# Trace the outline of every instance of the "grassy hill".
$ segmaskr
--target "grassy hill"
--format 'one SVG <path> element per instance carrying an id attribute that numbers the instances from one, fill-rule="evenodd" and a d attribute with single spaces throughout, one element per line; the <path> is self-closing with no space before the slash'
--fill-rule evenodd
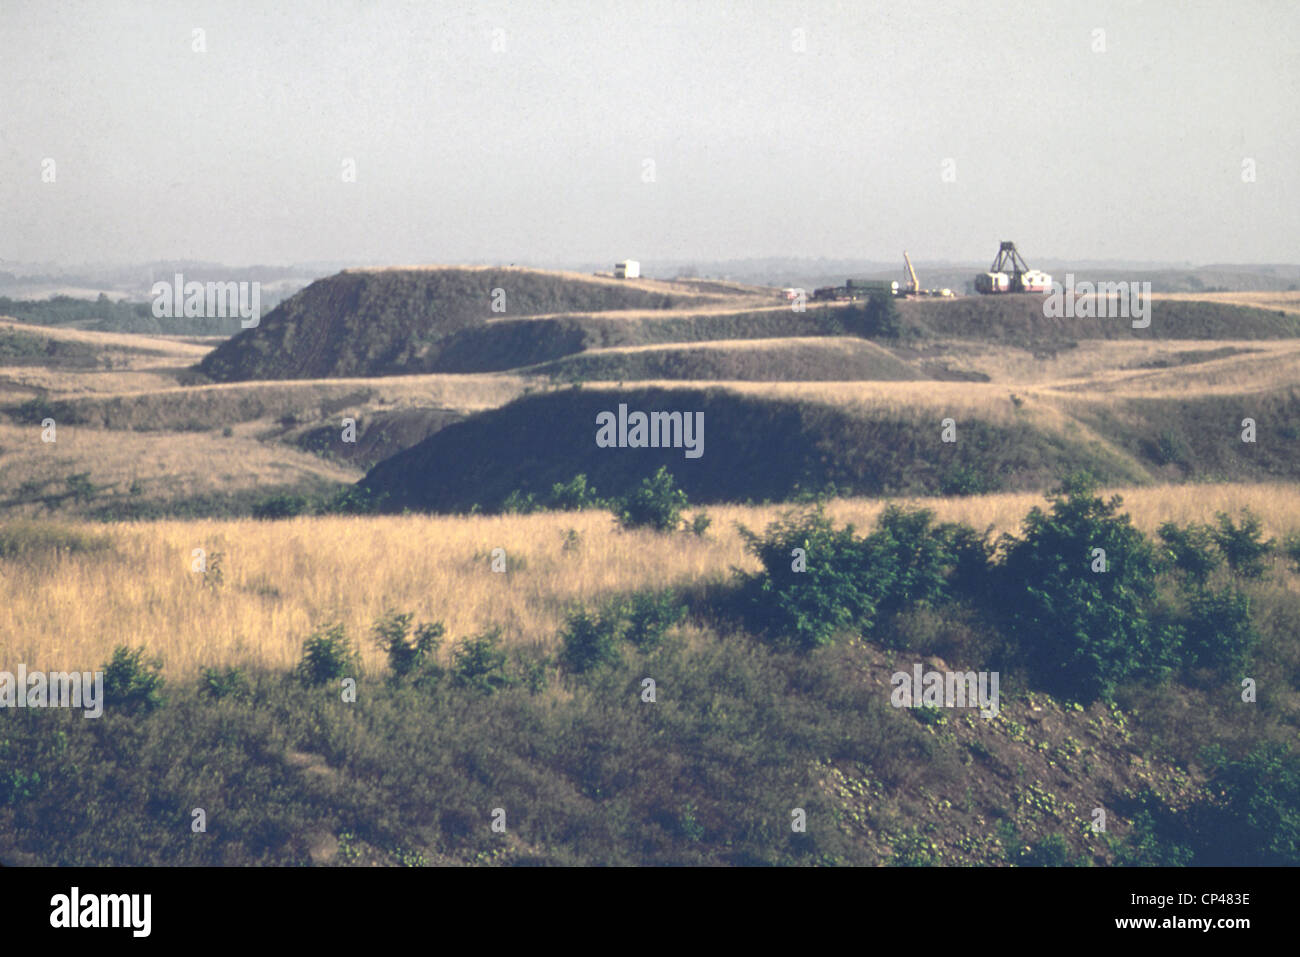
<path id="1" fill-rule="evenodd" d="M 519 369 L 593 349 L 710 341 L 825 336 L 842 333 L 842 328 L 823 311 L 794 313 L 787 306 L 775 308 L 700 312 L 690 311 L 656 314 L 642 312 L 617 315 L 574 315 L 534 319 L 496 320 L 464 330 L 449 337 L 432 366 L 432 372 L 481 372 Z"/>
<path id="2" fill-rule="evenodd" d="M 577 314 L 539 318 L 493 319 L 452 332 L 428 361 L 427 371 L 458 373 L 518 370 L 596 349 L 775 338 L 811 338 L 843 336 L 857 321 L 855 305 L 812 306 L 800 314 L 785 306 L 702 310 L 666 310 L 659 313 Z M 1228 303 L 1171 300 L 1153 302 L 1150 328 L 1134 330 L 1126 319 L 1045 319 L 1038 296 L 1010 296 L 898 302 L 904 334 L 912 342 L 965 340 L 1053 351 L 1081 340 L 1162 341 L 1193 340 L 1262 340 L 1300 337 L 1300 315 Z"/>
<path id="3" fill-rule="evenodd" d="M 836 337 L 817 339 L 762 339 L 593 350 L 520 370 L 521 374 L 546 375 L 553 378 L 610 381 L 637 380 L 756 380 L 781 381 L 912 380 L 926 378 L 918 369 L 875 343 L 855 338 Z"/>
<path id="4" fill-rule="evenodd" d="M 459 268 L 350 270 L 317 282 L 274 308 L 257 326 L 225 342 L 202 361 L 200 369 L 218 381 L 377 375 L 432 371 L 444 338 L 495 317 L 629 309 L 664 309 L 712 300 L 706 293 L 675 293 L 665 284 L 639 283 L 519 269 Z M 495 290 L 502 290 L 503 311 L 493 311 Z"/>
<path id="5" fill-rule="evenodd" d="M 1047 391 L 1012 397 L 993 384 L 900 382 L 892 385 L 742 386 L 738 383 L 707 388 L 648 385 L 616 389 L 609 385 L 528 395 L 450 426 L 374 467 L 360 484 L 371 493 L 387 495 L 387 507 L 451 511 L 501 508 L 513 491 L 545 499 L 552 486 L 582 473 L 605 495 L 624 495 L 662 464 L 694 502 L 780 501 L 823 490 L 856 495 L 948 494 L 1045 488 L 1053 475 L 1083 468 L 1106 482 L 1300 480 L 1300 394 L 1295 390 L 1204 397 L 1068 396 Z M 597 412 L 616 410 L 620 402 L 632 410 L 704 413 L 704 455 L 687 459 L 682 449 L 598 448 L 595 443 Z M 1256 442 L 1241 441 L 1241 420 L 1256 419 Z M 953 418 L 957 441 L 942 442 L 941 422 Z"/>
<path id="6" fill-rule="evenodd" d="M 833 487 L 842 494 L 876 495 L 971 490 L 996 483 L 1008 489 L 1040 488 L 1055 475 L 1084 466 L 1113 483 L 1144 479 L 1142 468 L 1104 445 L 1028 409 L 1020 411 L 991 391 L 987 397 L 1001 405 L 977 408 L 960 399 L 953 406 L 859 401 L 853 393 L 834 386 L 816 391 L 641 386 L 636 388 L 566 390 L 524 397 L 451 426 L 373 468 L 360 485 L 373 494 L 387 494 L 387 507 L 454 511 L 499 508 L 512 491 L 545 495 L 553 485 L 583 472 L 602 494 L 623 494 L 663 464 L 694 502 L 780 500 Z M 704 455 L 688 460 L 681 449 L 609 449 L 595 446 L 596 413 L 616 409 L 623 402 L 632 410 L 675 410 L 705 414 Z M 950 412 L 961 421 L 959 442 L 942 443 L 940 422 Z M 917 383 L 933 397 L 940 383 Z"/>
<path id="7" fill-rule="evenodd" d="M 1175 299 L 1157 299 L 1150 303 L 1150 327 L 1135 330 L 1127 318 L 1046 318 L 1043 313 L 1043 298 L 1036 295 L 1009 295 L 1005 296 L 970 296 L 947 300 L 905 300 L 898 305 L 906 326 L 914 333 L 929 336 L 1022 344 L 1087 339 L 1139 339 L 1256 340 L 1300 337 L 1300 316 L 1282 309 L 1267 309 L 1233 303 Z"/>
<path id="8" fill-rule="evenodd" d="M 375 376 L 430 372 L 471 373 L 521 369 L 596 349 L 728 340 L 839 336 L 860 327 L 859 306 L 818 306 L 801 313 L 774 303 L 775 291 L 719 283 L 636 281 L 521 269 L 432 267 L 346 271 L 312 284 L 265 315 L 258 327 L 244 331 L 216 347 L 197 368 L 214 381 Z M 1041 296 L 1005 296 L 903 301 L 898 304 L 903 334 L 912 340 L 961 339 L 990 343 L 1059 345 L 1083 339 L 1216 339 L 1256 340 L 1300 337 L 1300 314 L 1231 303 L 1164 299 L 1153 303 L 1150 328 L 1134 330 L 1127 319 L 1045 319 Z M 705 364 L 698 377 L 726 376 Z M 626 379 L 653 375 L 632 366 Z M 850 368 L 843 377 L 860 377 Z"/>

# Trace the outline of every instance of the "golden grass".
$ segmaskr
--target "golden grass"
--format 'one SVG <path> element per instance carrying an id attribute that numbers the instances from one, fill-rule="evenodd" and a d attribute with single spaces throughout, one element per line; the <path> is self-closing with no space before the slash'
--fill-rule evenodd
<path id="1" fill-rule="evenodd" d="M 183 357 L 194 363 L 202 358 L 219 340 L 209 344 L 196 344 L 191 340 L 180 340 L 169 337 L 152 336 L 130 333 L 114 333 L 41 325 L 0 317 L 0 331 L 15 331 L 59 341 L 73 342 L 100 347 L 106 350 L 122 350 L 132 352 L 150 352 L 160 355 Z"/>
<path id="2" fill-rule="evenodd" d="M 1300 291 L 1258 291 L 1254 292 L 1228 292 L 1174 293 L 1154 294 L 1153 298 L 1159 300 L 1208 301 L 1266 309 L 1276 309 L 1291 313 L 1300 314 Z"/>
<path id="3" fill-rule="evenodd" d="M 1289 388 L 1300 381 L 1300 342 L 1287 340 L 1278 342 L 1196 342 L 1200 350 L 1230 347 L 1247 350 L 1235 355 L 1161 368 L 1127 368 L 1098 371 L 1084 380 L 1041 383 L 1044 388 L 1101 395 L 1146 397 L 1165 396 L 1188 397 L 1222 394 L 1241 394 Z M 1152 358 L 1162 358 L 1158 352 Z"/>
<path id="4" fill-rule="evenodd" d="M 34 366 L 0 366 L 0 379 L 8 383 L 12 391 L 22 390 L 20 402 L 42 392 L 52 393 L 60 397 L 75 397 L 95 395 L 116 395 L 125 392 L 147 392 L 173 389 L 176 385 L 175 372 L 189 364 L 181 363 L 172 367 L 171 371 L 149 371 L 127 368 L 117 368 L 111 371 L 91 369 L 63 368 L 51 369 Z M 156 362 L 150 364 L 150 370 L 157 370 L 160 364 Z M 137 360 L 129 364 L 135 367 Z"/>
<path id="5" fill-rule="evenodd" d="M 874 342 L 856 337 L 774 337 L 770 338 L 705 340 L 686 343 L 674 342 L 587 349 L 581 354 L 586 356 L 651 352 L 684 351 L 747 352 L 779 351 L 793 348 L 856 355 L 867 353 L 876 354 L 896 362 L 901 362 L 894 353 Z"/>
<path id="6" fill-rule="evenodd" d="M 162 402 L 173 403 L 192 397 L 197 401 L 214 396 L 227 396 L 234 402 L 241 393 L 290 397 L 307 404 L 328 400 L 366 388 L 376 390 L 376 401 L 393 405 L 402 404 L 471 410 L 496 407 L 522 391 L 525 381 L 522 377 L 506 374 L 422 374 L 416 375 L 233 382 L 150 390 L 138 393 L 122 390 L 116 394 L 124 397 L 152 395 Z"/>
<path id="7" fill-rule="evenodd" d="M 1200 368 L 1200 363 L 1154 370 L 1140 368 L 1145 362 L 1176 361 L 1179 354 L 1229 348 L 1256 350 L 1247 359 L 1294 353 L 1300 348 L 1300 344 L 1290 340 L 1081 340 L 1076 348 L 1063 349 L 1051 357 L 1037 357 L 1031 350 L 965 341 L 943 341 L 941 358 L 954 370 L 983 373 L 995 382 L 1021 386 L 1038 385 L 1054 388 L 1112 388 L 1115 384 L 1166 372 L 1186 376 Z M 1247 364 L 1242 371 L 1248 380 L 1256 375 L 1254 364 Z M 1186 387 L 1185 383 L 1176 380 L 1163 383 L 1174 390 Z"/>
<path id="8" fill-rule="evenodd" d="M 217 433 L 157 433 L 101 430 L 72 425 L 58 425 L 54 444 L 41 441 L 41 426 L 0 425 L 0 496 L 13 497 L 24 482 L 44 483 L 46 493 L 61 492 L 68 474 L 88 472 L 92 483 L 105 489 L 89 505 L 103 505 L 107 496 L 125 496 L 134 480 L 142 482 L 144 500 L 175 501 L 203 495 L 249 492 L 306 482 L 322 484 L 358 481 L 362 471 L 279 444 L 261 443 L 244 428 L 227 438 Z M 8 508 L 7 514 L 41 515 L 44 506 L 35 503 Z"/>
<path id="9" fill-rule="evenodd" d="M 844 381 L 782 382 L 667 380 L 637 380 L 637 388 L 678 389 L 698 389 L 702 387 L 723 387 L 731 391 L 750 396 L 811 402 L 874 413 L 905 414 L 921 409 L 940 416 L 978 416 L 997 423 L 1011 423 L 1016 408 L 1009 399 L 1010 389 L 1003 383 L 944 382 L 934 381 Z M 588 382 L 583 388 L 618 391 L 618 383 Z"/>
<path id="10" fill-rule="evenodd" d="M 457 639 L 500 625 L 507 642 L 555 642 L 568 603 L 633 589 L 725 580 L 733 566 L 754 568 L 733 523 L 760 530 L 784 510 L 782 506 L 709 508 L 714 521 L 708 537 L 619 531 L 607 512 L 455 517 L 420 516 L 305 518 L 273 523 L 250 521 L 170 521 L 83 527 L 112 538 L 111 552 L 67 555 L 31 565 L 0 559 L 0 589 L 8 598 L 0 610 L 0 668 L 22 662 L 33 668 L 89 668 L 105 661 L 116 644 L 143 645 L 164 656 L 171 676 L 189 676 L 203 665 L 248 664 L 288 669 L 298 660 L 303 640 L 316 626 L 339 619 L 363 645 L 367 666 L 380 667 L 383 659 L 369 643 L 369 626 L 387 609 L 415 612 L 419 620 L 442 620 Z M 1137 525 L 1150 532 L 1162 521 L 1212 521 L 1214 512 L 1250 506 L 1264 520 L 1267 533 L 1280 536 L 1300 528 L 1300 489 L 1292 485 L 1182 485 L 1120 490 Z M 1032 493 L 908 501 L 935 510 L 938 518 L 1013 532 L 1029 508 L 1044 501 Z M 827 510 L 836 521 L 868 530 L 885 503 L 860 499 L 832 501 Z M 221 555 L 223 583 L 211 588 L 190 568 L 194 548 Z M 491 549 L 506 549 L 507 573 L 491 572 Z M 568 528 L 582 536 L 578 550 L 563 549 Z"/>

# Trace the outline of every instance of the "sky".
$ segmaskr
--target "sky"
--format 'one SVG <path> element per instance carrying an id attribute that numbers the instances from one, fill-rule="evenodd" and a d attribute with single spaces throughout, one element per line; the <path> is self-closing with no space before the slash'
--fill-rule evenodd
<path id="1" fill-rule="evenodd" d="M 1198 263 L 1300 262 L 1300 4 L 1286 0 L 1075 2 L 621 2 L 402 3 L 398 2 L 92 2 L 0 0 L 0 260 L 65 264 L 191 259 L 239 265 L 329 261 L 408 263 L 535 263 L 810 257 L 968 261 L 990 259 L 1002 239 L 1013 239 L 1028 258 L 1116 259 Z"/>

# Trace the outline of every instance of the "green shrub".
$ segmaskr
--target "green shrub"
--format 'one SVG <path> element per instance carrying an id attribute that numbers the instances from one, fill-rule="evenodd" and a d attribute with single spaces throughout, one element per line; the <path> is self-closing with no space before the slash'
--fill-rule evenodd
<path id="1" fill-rule="evenodd" d="M 649 527 L 661 532 L 671 532 L 679 527 L 681 520 L 681 514 L 688 504 L 686 493 L 675 487 L 673 479 L 666 467 L 661 466 L 652 477 L 643 480 L 639 487 L 619 502 L 617 514 L 620 524 L 625 528 Z"/>
<path id="2" fill-rule="evenodd" d="M 1295 867 L 1300 864 L 1300 756 L 1283 744 L 1272 743 L 1259 746 L 1242 760 L 1230 761 L 1220 752 L 1211 750 L 1209 757 L 1213 772 L 1209 787 L 1218 797 L 1208 815 L 1209 819 L 1201 830 L 1207 844 L 1198 855 L 1197 864 Z"/>
<path id="3" fill-rule="evenodd" d="M 1185 625 L 1184 652 L 1190 665 L 1210 669 L 1223 676 L 1237 672 L 1246 664 L 1260 637 L 1252 623 L 1250 597 L 1233 587 L 1218 592 L 1200 587 L 1190 599 L 1188 620 Z"/>
<path id="4" fill-rule="evenodd" d="M 562 649 L 561 662 L 567 671 L 579 674 L 594 670 L 608 664 L 617 664 L 621 659 L 620 642 L 627 633 L 627 623 L 621 613 L 622 609 L 615 606 L 600 614 L 595 613 L 583 606 L 578 606 L 568 614 L 565 628 L 561 636 Z"/>
<path id="5" fill-rule="evenodd" d="M 852 526 L 836 531 L 819 505 L 799 515 L 789 513 L 758 536 L 742 526 L 739 530 L 748 550 L 760 560 L 764 571 L 758 576 L 741 576 L 743 603 L 752 626 L 787 647 L 806 649 L 829 642 L 836 631 L 855 626 L 864 635 L 873 628 L 878 618 L 914 606 L 936 605 L 965 591 L 982 593 L 987 587 L 990 549 L 981 535 L 960 524 L 933 525 L 933 513 L 926 510 L 906 510 L 892 504 L 881 514 L 874 532 L 863 538 L 856 537 Z M 805 568 L 798 571 L 794 549 L 802 549 Z"/>
<path id="6" fill-rule="evenodd" d="M 650 650 L 661 644 L 668 630 L 680 623 L 686 615 L 686 608 L 672 590 L 647 590 L 636 591 L 630 598 L 625 607 L 627 625 L 624 637 L 640 650 Z"/>
<path id="7" fill-rule="evenodd" d="M 902 335 L 903 329 L 900 313 L 895 298 L 890 295 L 881 293 L 870 296 L 868 303 L 868 323 L 871 337 L 897 339 Z"/>
<path id="8" fill-rule="evenodd" d="M 1274 742 L 1259 745 L 1242 759 L 1232 760 L 1219 745 L 1208 748 L 1202 757 L 1209 775 L 1203 798 L 1188 808 L 1173 809 L 1150 790 L 1142 791 L 1125 810 L 1134 822 L 1128 841 L 1117 848 L 1116 864 L 1138 866 L 1203 866 L 1294 867 L 1300 863 L 1300 757 L 1285 744 Z"/>
<path id="9" fill-rule="evenodd" d="M 1191 448 L 1185 439 L 1180 433 L 1166 429 L 1160 433 L 1151 449 L 1153 458 L 1160 465 L 1176 464 L 1185 469 L 1190 469 L 1192 456 Z"/>
<path id="10" fill-rule="evenodd" d="M 1050 513 L 1035 506 L 1023 523 L 1023 538 L 1004 537 L 1002 561 L 998 569 L 1000 613 L 1011 636 L 1042 683 L 1051 691 L 1086 701 L 1110 696 L 1118 684 L 1140 677 L 1156 680 L 1169 672 L 1179 637 L 1174 627 L 1151 621 L 1158 564 L 1154 548 L 1125 514 L 1117 514 L 1121 499 L 1116 495 L 1108 503 L 1093 494 L 1094 485 L 1084 477 L 1073 477 L 1049 494 Z M 1108 571 L 1092 572 L 1093 549 L 1104 548 Z"/>
<path id="11" fill-rule="evenodd" d="M 247 695 L 250 689 L 248 680 L 242 669 L 231 666 L 223 669 L 212 667 L 206 667 L 201 670 L 199 681 L 199 688 L 202 693 L 216 700 L 228 698 L 238 698 Z"/>
<path id="12" fill-rule="evenodd" d="M 1120 866 L 1149 867 L 1184 867 L 1193 863 L 1196 853 L 1187 838 L 1191 836 L 1184 816 L 1172 814 L 1162 800 L 1148 788 L 1133 798 L 1125 810 L 1132 822 L 1130 833 L 1123 842 L 1111 838 L 1110 842 L 1115 851 L 1115 865 Z"/>
<path id="13" fill-rule="evenodd" d="M 321 514 L 373 514 L 377 512 L 385 499 L 389 497 L 387 492 L 375 493 L 360 485 L 344 486 L 317 506 Z"/>
<path id="14" fill-rule="evenodd" d="M 42 780 L 39 771 L 30 771 L 15 767 L 6 769 L 0 773 L 0 806 L 12 806 L 37 796 L 41 791 Z"/>
<path id="15" fill-rule="evenodd" d="M 551 657 L 537 648 L 516 650 L 512 662 L 514 673 L 518 675 L 520 682 L 534 695 L 541 693 L 548 686 L 550 671 L 553 665 Z"/>
<path id="16" fill-rule="evenodd" d="M 359 670 L 360 656 L 347 636 L 345 627 L 340 622 L 324 626 L 308 637 L 304 643 L 303 655 L 296 672 L 299 679 L 308 686 L 317 686 L 355 674 Z"/>
<path id="17" fill-rule="evenodd" d="M 873 627 L 879 603 L 891 592 L 894 571 L 885 558 L 879 539 L 857 539 L 852 525 L 836 531 L 821 504 L 801 514 L 790 512 L 767 527 L 762 537 L 739 525 L 739 531 L 748 551 L 760 560 L 764 570 L 756 575 L 740 575 L 744 608 L 750 627 L 780 647 L 807 650 L 830 642 L 836 632 L 853 626 L 864 632 Z M 804 562 L 804 571 L 796 570 L 796 561 Z M 794 556 L 794 549 L 802 550 L 802 559 Z"/>
<path id="18" fill-rule="evenodd" d="M 530 492 L 526 494 L 517 489 L 511 491 L 504 500 L 501 507 L 502 512 L 508 514 L 527 514 L 541 510 L 541 506 L 536 500 L 535 494 Z"/>
<path id="19" fill-rule="evenodd" d="M 578 474 L 567 483 L 555 483 L 552 487 L 549 508 L 560 510 L 580 510 L 602 508 L 606 504 L 598 496 L 595 488 L 588 485 L 585 474 Z"/>
<path id="20" fill-rule="evenodd" d="M 1165 546 L 1165 557 L 1180 571 L 1196 584 L 1203 584 L 1222 563 L 1222 556 L 1217 552 L 1214 531 L 1207 525 L 1193 523 L 1181 528 L 1175 522 L 1166 522 L 1158 527 L 1158 533 Z"/>
<path id="21" fill-rule="evenodd" d="M 469 688 L 484 694 L 491 694 L 514 684 L 514 679 L 509 673 L 507 667 L 507 655 L 499 646 L 499 631 L 494 630 L 463 640 L 454 651 L 452 673 L 454 683 L 459 687 Z"/>
<path id="22" fill-rule="evenodd" d="M 890 866 L 913 867 L 933 867 L 942 865 L 942 855 L 937 845 L 923 836 L 915 827 L 909 827 L 895 836 L 893 842 L 893 855 Z"/>
<path id="23" fill-rule="evenodd" d="M 1264 577 L 1266 569 L 1264 559 L 1273 552 L 1275 539 L 1262 540 L 1262 521 L 1248 509 L 1243 509 L 1240 527 L 1236 525 L 1228 513 L 1222 512 L 1217 515 L 1218 524 L 1215 540 L 1233 572 L 1244 578 L 1257 579 Z"/>
<path id="24" fill-rule="evenodd" d="M 932 605 L 946 597 L 949 577 L 958 562 L 957 545 L 959 537 L 963 546 L 970 549 L 974 532 L 968 527 L 952 524 L 937 527 L 933 525 L 933 512 L 929 510 L 906 510 L 891 504 L 882 513 L 877 521 L 877 529 L 869 538 L 878 543 L 878 554 L 892 572 L 888 589 L 881 601 L 881 610 L 893 612 L 915 604 Z"/>
<path id="25" fill-rule="evenodd" d="M 69 493 L 77 503 L 83 503 L 91 500 L 100 489 L 90 479 L 90 472 L 66 475 L 65 481 Z"/>
<path id="26" fill-rule="evenodd" d="M 103 695 L 105 709 L 125 713 L 152 712 L 166 703 L 162 693 L 165 683 L 161 675 L 162 661 L 159 657 L 146 661 L 144 646 L 131 649 L 120 644 L 114 650 L 111 660 L 102 667 L 104 674 Z"/>
<path id="27" fill-rule="evenodd" d="M 872 293 L 864 304 L 854 304 L 837 310 L 838 314 L 835 318 L 835 324 L 851 334 L 866 338 L 874 338 L 895 339 L 900 338 L 903 332 L 902 320 L 894 296 L 883 293 Z"/>
<path id="28" fill-rule="evenodd" d="M 985 470 L 972 465 L 958 465 L 950 468 L 940 477 L 940 492 L 946 496 L 964 496 L 986 494 L 997 490 L 998 484 L 996 477 Z"/>
<path id="29" fill-rule="evenodd" d="M 376 642 L 387 656 L 394 680 L 400 680 L 416 675 L 435 681 L 442 676 L 442 670 L 435 662 L 445 631 L 442 622 L 423 623 L 416 627 L 414 636 L 410 636 L 413 615 L 388 612 L 375 621 L 373 632 Z"/>
<path id="30" fill-rule="evenodd" d="M 699 512 L 693 516 L 687 527 L 691 533 L 699 537 L 704 537 L 712 523 L 711 517 L 706 512 Z"/>
<path id="31" fill-rule="evenodd" d="M 1295 571 L 1300 572 L 1300 533 L 1293 533 L 1285 539 L 1282 547 L 1284 553 L 1292 564 Z"/>
<path id="32" fill-rule="evenodd" d="M 1033 844 L 1020 848 L 1014 856 L 1014 864 L 1023 867 L 1058 867 L 1079 866 L 1086 863 L 1086 859 L 1073 860 L 1069 846 L 1060 834 L 1052 834 Z"/>
<path id="33" fill-rule="evenodd" d="M 38 396 L 24 402 L 12 410 L 12 414 L 17 421 L 24 424 L 40 424 L 47 418 L 53 418 L 59 426 L 65 423 L 76 424 L 77 418 L 69 405 L 63 402 L 53 401 L 43 396 Z"/>
<path id="34" fill-rule="evenodd" d="M 937 527 L 936 533 L 944 537 L 951 567 L 947 579 L 947 588 L 952 597 L 984 599 L 991 585 L 992 563 L 995 551 L 990 541 L 993 530 L 992 525 L 982 533 L 966 525 L 954 523 L 946 523 Z"/>
<path id="35" fill-rule="evenodd" d="M 302 495 L 287 493 L 280 493 L 255 504 L 252 509 L 253 518 L 264 519 L 279 519 L 293 517 L 311 513 L 312 509 L 311 503 L 308 498 Z"/>

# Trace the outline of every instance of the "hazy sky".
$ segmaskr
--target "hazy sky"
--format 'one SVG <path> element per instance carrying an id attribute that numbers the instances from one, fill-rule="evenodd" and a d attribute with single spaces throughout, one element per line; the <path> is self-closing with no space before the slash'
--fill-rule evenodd
<path id="1" fill-rule="evenodd" d="M 67 263 L 189 258 L 240 264 L 328 260 L 413 262 L 536 262 L 804 256 L 991 260 L 999 239 L 1014 239 L 1027 256 L 1218 262 L 1300 262 L 1300 4 L 1293 2 L 1054 2 L 1032 3 L 690 2 L 328 3 L 0 1 L 0 259 Z M 355 161 L 355 182 L 344 182 L 346 160 Z M 1254 162 L 1254 182 L 1242 182 L 1247 159 Z"/>

